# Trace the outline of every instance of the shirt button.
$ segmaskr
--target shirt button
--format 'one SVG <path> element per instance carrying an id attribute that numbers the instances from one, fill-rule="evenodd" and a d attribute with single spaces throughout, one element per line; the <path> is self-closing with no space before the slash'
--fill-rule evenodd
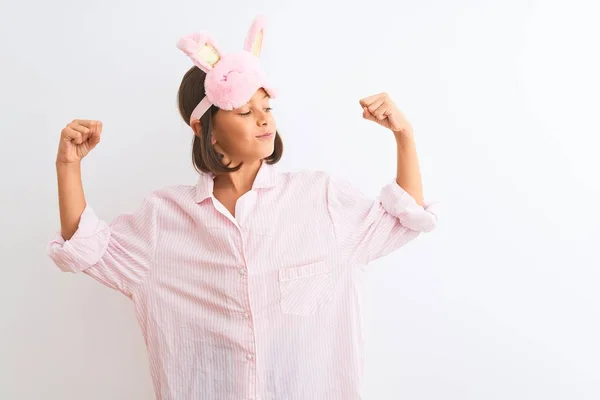
<path id="1" fill-rule="evenodd" d="M 253 355 L 251 354 L 247 354 L 246 358 L 249 360 L 252 360 L 253 359 Z"/>
<path id="2" fill-rule="evenodd" d="M 247 312 L 245 312 L 244 315 L 245 318 L 249 318 L 250 314 Z"/>
<path id="3" fill-rule="evenodd" d="M 244 268 L 240 268 L 240 269 L 239 271 L 240 275 L 244 275 L 246 274 L 246 270 Z"/>

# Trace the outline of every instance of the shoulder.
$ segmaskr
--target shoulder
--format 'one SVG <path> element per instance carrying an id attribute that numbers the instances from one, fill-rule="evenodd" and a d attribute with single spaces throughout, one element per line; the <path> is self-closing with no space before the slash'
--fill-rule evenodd
<path id="1" fill-rule="evenodd" d="M 326 192 L 331 176 L 328 172 L 320 170 L 297 170 L 299 171 L 283 172 L 279 173 L 280 184 L 287 192 L 291 191 L 295 191 Z"/>
<path id="2" fill-rule="evenodd" d="M 319 184 L 326 183 L 330 179 L 330 175 L 328 172 L 319 170 L 300 170 L 296 171 L 292 171 L 282 172 L 279 174 L 282 181 L 286 184 Z"/>
<path id="3" fill-rule="evenodd" d="M 177 198 L 186 197 L 194 197 L 196 191 L 197 185 L 189 185 L 179 184 L 177 185 L 170 185 L 161 187 L 154 190 L 150 193 L 150 197 L 161 199 Z"/>
<path id="4" fill-rule="evenodd" d="M 325 188 L 356 189 L 350 181 L 340 175 L 320 170 L 301 170 L 301 171 L 286 173 L 288 182 L 304 182 L 324 186 Z"/>
<path id="5" fill-rule="evenodd" d="M 351 182 L 340 175 L 321 170 L 300 170 L 292 172 L 284 172 L 280 173 L 281 178 L 283 185 L 286 189 L 295 188 L 300 188 L 318 190 L 328 194 L 332 192 L 338 192 L 359 195 L 363 193 Z"/>
<path id="6" fill-rule="evenodd" d="M 196 185 L 185 185 L 181 184 L 179 185 L 173 185 L 163 186 L 153 190 L 145 196 L 144 202 L 149 203 L 157 207 L 165 205 L 172 205 L 192 202 L 195 200 L 196 190 Z"/>

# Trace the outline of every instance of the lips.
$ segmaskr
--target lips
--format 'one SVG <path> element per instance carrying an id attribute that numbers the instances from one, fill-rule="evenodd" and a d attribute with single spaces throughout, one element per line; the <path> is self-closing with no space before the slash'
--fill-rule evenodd
<path id="1" fill-rule="evenodd" d="M 255 136 L 260 139 L 265 139 L 269 138 L 273 136 L 273 133 L 266 133 L 261 135 Z"/>

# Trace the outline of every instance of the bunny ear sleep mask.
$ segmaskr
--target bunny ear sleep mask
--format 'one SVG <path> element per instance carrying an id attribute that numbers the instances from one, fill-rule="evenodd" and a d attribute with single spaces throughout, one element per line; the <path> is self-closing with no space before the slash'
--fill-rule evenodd
<path id="1" fill-rule="evenodd" d="M 258 89 L 263 88 L 271 98 L 276 98 L 276 92 L 270 85 L 260 63 L 259 57 L 261 52 L 266 22 L 265 17 L 257 17 L 253 22 L 247 34 L 243 50 L 229 53 L 223 53 L 213 38 L 207 32 L 202 31 L 184 36 L 177 43 L 177 47 L 187 55 L 197 67 L 206 72 L 205 87 L 205 96 L 192 112 L 189 123 L 201 118 L 208 109 L 213 105 L 225 110 L 230 110 L 241 107 L 249 101 Z"/>

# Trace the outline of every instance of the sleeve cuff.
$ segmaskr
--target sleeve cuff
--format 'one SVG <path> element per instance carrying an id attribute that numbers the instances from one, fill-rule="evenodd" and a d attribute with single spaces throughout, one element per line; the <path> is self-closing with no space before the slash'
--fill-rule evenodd
<path id="1" fill-rule="evenodd" d="M 425 203 L 424 207 L 421 207 L 412 196 L 396 183 L 395 178 L 393 182 L 387 185 L 382 188 L 380 198 L 382 205 L 387 212 L 399 219 L 402 225 L 412 230 L 423 232 L 430 232 L 436 227 L 438 216 L 437 210 L 439 204 L 434 202 Z"/>
<path id="2" fill-rule="evenodd" d="M 67 272 L 80 272 L 94 265 L 100 260 L 107 248 L 110 235 L 110 231 L 108 226 L 104 221 L 100 220 L 90 206 L 86 206 L 80 218 L 78 229 L 69 240 L 65 240 L 59 231 L 49 244 L 47 248 L 47 253 L 61 270 Z"/>

